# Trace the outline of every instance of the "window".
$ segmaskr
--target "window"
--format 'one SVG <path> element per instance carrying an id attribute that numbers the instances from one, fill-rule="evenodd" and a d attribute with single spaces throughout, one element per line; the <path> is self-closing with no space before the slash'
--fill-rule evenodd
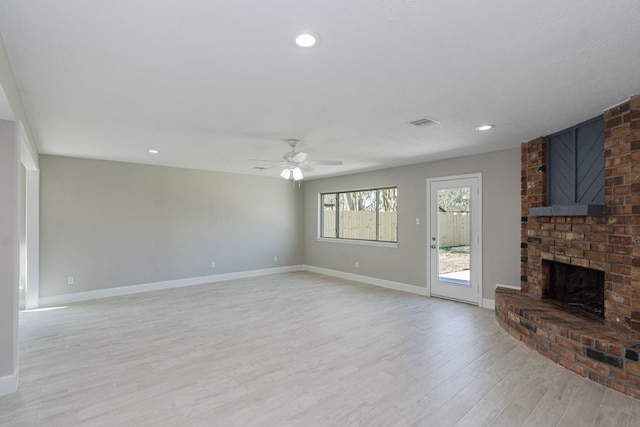
<path id="1" fill-rule="evenodd" d="M 328 193 L 321 194 L 321 226 L 320 237 L 327 238 L 390 242 L 397 242 L 397 187 L 346 192 Z"/>

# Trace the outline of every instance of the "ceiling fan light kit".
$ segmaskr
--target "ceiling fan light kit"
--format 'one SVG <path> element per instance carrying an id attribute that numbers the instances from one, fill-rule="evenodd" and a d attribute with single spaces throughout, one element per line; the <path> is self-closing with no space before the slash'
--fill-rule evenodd
<path id="1" fill-rule="evenodd" d="M 299 167 L 295 167 L 292 172 L 293 178 L 296 181 L 302 180 L 303 179 L 303 175 L 302 171 Z"/>
<path id="2" fill-rule="evenodd" d="M 304 177 L 302 171 L 299 167 L 286 167 L 280 174 L 281 177 L 287 180 L 292 179 L 295 181 L 299 181 L 303 179 Z"/>
<path id="3" fill-rule="evenodd" d="M 281 177 L 287 180 L 288 180 L 291 178 L 292 172 L 290 169 L 286 168 L 280 173 L 280 175 Z"/>

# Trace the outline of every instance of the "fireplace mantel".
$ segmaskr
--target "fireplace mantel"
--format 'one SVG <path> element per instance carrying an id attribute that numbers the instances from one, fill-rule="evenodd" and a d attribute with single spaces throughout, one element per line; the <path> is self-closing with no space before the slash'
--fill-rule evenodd
<path id="1" fill-rule="evenodd" d="M 533 207 L 529 209 L 529 216 L 605 216 L 605 205 L 585 204 L 578 204 L 576 205 L 562 205 L 538 207 Z"/>

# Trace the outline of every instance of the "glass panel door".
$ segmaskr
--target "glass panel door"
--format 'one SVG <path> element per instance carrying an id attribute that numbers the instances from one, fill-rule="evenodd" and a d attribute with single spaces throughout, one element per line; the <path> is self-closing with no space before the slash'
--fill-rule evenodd
<path id="1" fill-rule="evenodd" d="M 432 295 L 480 305 L 480 281 L 481 277 L 480 254 L 479 176 L 468 177 L 432 179 L 428 181 L 429 197 L 429 275 L 429 286 Z"/>
<path id="2" fill-rule="evenodd" d="M 438 280 L 470 287 L 470 187 L 465 187 L 443 188 L 437 190 L 438 204 L 438 229 L 437 236 L 438 248 Z"/>

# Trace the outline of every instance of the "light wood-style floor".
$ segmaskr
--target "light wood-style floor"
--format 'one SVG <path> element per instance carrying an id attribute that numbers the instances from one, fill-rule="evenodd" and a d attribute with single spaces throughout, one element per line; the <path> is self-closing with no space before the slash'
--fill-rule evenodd
<path id="1" fill-rule="evenodd" d="M 0 425 L 19 426 L 125 425 L 136 426 L 360 426 L 640 426 L 640 402 L 579 377 L 529 350 L 497 326 L 492 311 L 458 303 L 413 295 L 304 272 L 300 272 L 127 296 L 75 304 L 56 310 L 21 313 L 20 392 L 0 398 Z"/>

